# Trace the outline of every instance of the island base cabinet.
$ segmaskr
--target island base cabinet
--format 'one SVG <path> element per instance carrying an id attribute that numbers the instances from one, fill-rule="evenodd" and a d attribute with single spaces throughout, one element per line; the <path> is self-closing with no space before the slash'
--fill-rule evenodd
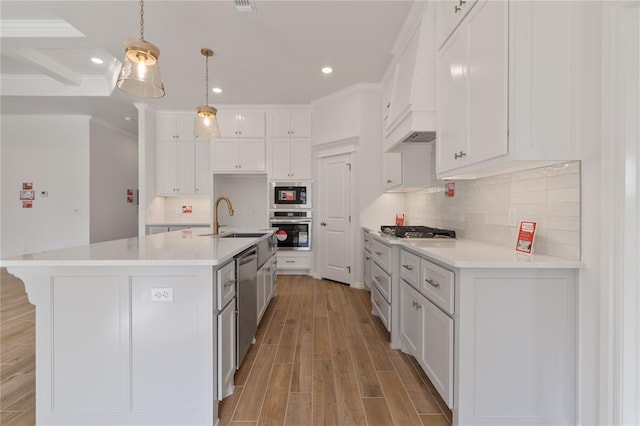
<path id="1" fill-rule="evenodd" d="M 217 339 L 218 343 L 217 358 L 218 378 L 217 385 L 217 392 L 218 400 L 220 401 L 234 392 L 234 384 L 235 364 L 236 356 L 235 352 L 236 348 L 236 319 L 235 298 L 218 315 L 217 327 L 218 327 Z"/>
<path id="2" fill-rule="evenodd" d="M 9 267 L 9 272 L 24 281 L 29 301 L 36 306 L 36 424 L 53 424 L 76 425 L 98 424 L 105 425 L 192 425 L 215 424 L 217 417 L 215 341 L 216 325 L 212 266 L 101 266 Z"/>
<path id="3" fill-rule="evenodd" d="M 456 319 L 455 400 L 453 415 L 455 425 L 572 425 L 576 424 L 576 302 L 576 271 L 571 269 L 460 269 L 458 315 Z"/>

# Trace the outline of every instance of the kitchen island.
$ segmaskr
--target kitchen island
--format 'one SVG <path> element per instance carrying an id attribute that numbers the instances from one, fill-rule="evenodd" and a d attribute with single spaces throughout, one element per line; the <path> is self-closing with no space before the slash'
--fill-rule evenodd
<path id="1" fill-rule="evenodd" d="M 216 270 L 232 262 L 235 255 L 256 244 L 261 238 L 226 238 L 210 237 L 208 229 L 194 229 L 106 242 L 21 256 L 2 260 L 1 265 L 24 282 L 30 302 L 36 306 L 36 424 L 171 425 L 212 425 L 217 422 L 216 331 Z"/>

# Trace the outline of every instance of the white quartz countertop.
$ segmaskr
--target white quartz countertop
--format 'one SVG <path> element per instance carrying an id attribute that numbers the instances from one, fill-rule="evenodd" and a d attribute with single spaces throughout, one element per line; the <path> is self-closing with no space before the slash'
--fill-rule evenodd
<path id="1" fill-rule="evenodd" d="M 400 245 L 420 255 L 426 256 L 435 261 L 457 268 L 536 268 L 545 269 L 560 268 L 577 269 L 585 267 L 582 262 L 558 257 L 537 254 L 529 255 L 516 253 L 515 249 L 476 241 L 461 239 L 450 240 L 444 239 L 402 239 L 381 234 L 370 230 L 371 234 L 376 238 L 387 243 Z"/>
<path id="2" fill-rule="evenodd" d="M 47 266 L 152 266 L 156 265 L 173 266 L 187 265 L 198 266 L 214 266 L 224 263 L 239 253 L 255 244 L 260 238 L 223 238 L 211 236 L 211 229 L 199 228 L 157 234 L 97 243 L 81 246 L 28 254 L 0 260 L 1 267 Z M 274 231 L 270 228 L 260 229 L 226 229 L 221 235 L 231 232 L 263 232 L 268 235 Z"/>

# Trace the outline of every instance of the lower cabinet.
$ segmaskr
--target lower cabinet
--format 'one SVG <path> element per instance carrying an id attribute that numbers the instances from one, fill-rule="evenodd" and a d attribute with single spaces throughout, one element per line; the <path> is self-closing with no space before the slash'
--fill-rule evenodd
<path id="1" fill-rule="evenodd" d="M 277 260 L 278 272 L 281 273 L 300 274 L 302 270 L 311 270 L 311 261 L 312 253 L 309 251 L 282 250 L 284 251 L 278 251 L 277 256 L 278 262 Z"/>
<path id="2" fill-rule="evenodd" d="M 258 270 L 257 281 L 257 320 L 259 324 L 268 306 L 270 301 L 274 294 L 275 278 L 275 271 L 277 263 L 275 255 L 273 256 Z"/>
<path id="3" fill-rule="evenodd" d="M 236 354 L 236 289 L 235 262 L 231 261 L 216 271 L 216 305 L 218 312 L 217 321 L 217 399 L 221 401 L 224 398 L 232 394 L 234 390 L 234 381 Z"/>
<path id="4" fill-rule="evenodd" d="M 449 408 L 453 408 L 453 364 L 454 358 L 453 347 L 454 337 L 453 333 L 454 327 L 453 319 L 449 317 L 432 303 L 404 281 L 402 281 L 400 291 L 401 306 L 400 327 L 402 346 L 404 352 L 409 353 L 415 357 Z"/>

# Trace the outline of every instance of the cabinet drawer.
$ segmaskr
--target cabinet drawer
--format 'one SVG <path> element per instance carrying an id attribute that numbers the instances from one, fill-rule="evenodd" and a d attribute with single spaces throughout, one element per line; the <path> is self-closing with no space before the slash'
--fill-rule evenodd
<path id="1" fill-rule="evenodd" d="M 284 254 L 279 252 L 277 255 L 277 266 L 279 270 L 296 269 L 310 269 L 311 267 L 309 254 L 305 253 L 301 256 L 297 256 Z"/>
<path id="2" fill-rule="evenodd" d="M 371 252 L 372 251 L 373 239 L 372 235 L 368 232 L 365 231 L 364 233 L 363 231 L 364 248 L 370 251 Z"/>
<path id="3" fill-rule="evenodd" d="M 374 259 L 382 269 L 388 273 L 392 270 L 390 268 L 391 260 L 391 247 L 390 247 L 375 239 L 374 238 L 372 245 L 372 254 Z"/>
<path id="4" fill-rule="evenodd" d="M 372 313 L 380 318 L 383 323 L 388 331 L 390 331 L 390 322 L 391 318 L 390 315 L 391 309 L 389 304 L 385 300 L 375 286 L 373 286 L 371 292 Z"/>
<path id="5" fill-rule="evenodd" d="M 380 268 L 380 266 L 373 261 L 371 272 L 372 278 L 371 280 L 375 286 L 386 300 L 391 303 L 391 280 L 390 275 Z"/>
<path id="6" fill-rule="evenodd" d="M 402 250 L 400 256 L 400 274 L 401 278 L 411 285 L 415 289 L 420 289 L 420 258 L 414 254 L 404 250 Z"/>
<path id="7" fill-rule="evenodd" d="M 217 270 L 216 277 L 217 287 L 217 310 L 220 312 L 225 305 L 234 298 L 236 293 L 235 266 L 235 262 L 229 262 L 224 266 Z"/>
<path id="8" fill-rule="evenodd" d="M 455 274 L 452 272 L 424 259 L 421 259 L 421 284 L 420 291 L 438 306 L 449 314 L 454 314 L 454 290 Z"/>

